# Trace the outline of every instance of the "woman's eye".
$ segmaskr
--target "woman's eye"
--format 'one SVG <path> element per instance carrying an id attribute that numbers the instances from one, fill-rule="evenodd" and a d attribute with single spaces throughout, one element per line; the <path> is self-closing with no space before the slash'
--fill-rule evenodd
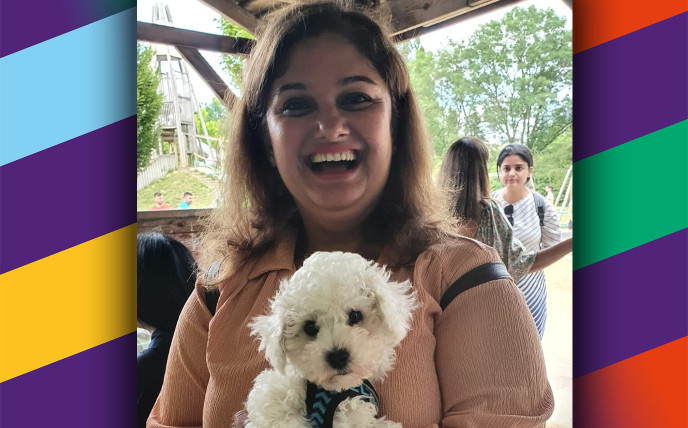
<path id="1" fill-rule="evenodd" d="M 310 104 L 305 99 L 298 98 L 294 99 L 290 99 L 285 102 L 280 109 L 280 113 L 281 113 L 287 116 L 298 116 L 303 115 L 310 111 Z"/>
<path id="2" fill-rule="evenodd" d="M 371 98 L 367 95 L 362 93 L 352 93 L 344 95 L 340 99 L 340 103 L 341 107 L 347 110 L 357 110 L 362 109 L 368 106 L 372 102 Z"/>
<path id="3" fill-rule="evenodd" d="M 356 310 L 351 310 L 349 313 L 348 320 L 348 324 L 350 325 L 354 325 L 362 321 L 362 315 L 360 311 Z"/>
<path id="4" fill-rule="evenodd" d="M 318 334 L 319 330 L 315 322 L 311 320 L 306 322 L 303 329 L 307 336 L 314 337 Z"/>

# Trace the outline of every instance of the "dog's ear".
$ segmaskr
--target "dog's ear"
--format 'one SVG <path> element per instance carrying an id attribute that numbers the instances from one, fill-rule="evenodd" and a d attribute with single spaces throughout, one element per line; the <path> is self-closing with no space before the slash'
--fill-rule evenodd
<path id="1" fill-rule="evenodd" d="M 249 325 L 252 336 L 258 336 L 260 340 L 259 350 L 265 352 L 266 358 L 273 368 L 281 374 L 285 374 L 286 364 L 286 354 L 284 348 L 284 325 L 280 316 L 274 313 L 273 314 L 255 317 Z"/>
<path id="2" fill-rule="evenodd" d="M 412 286 L 410 281 L 399 282 L 389 281 L 389 273 L 385 271 L 382 267 L 375 265 L 371 265 L 370 269 L 374 270 L 367 275 L 367 282 L 371 287 L 375 294 L 376 303 L 384 324 L 390 332 L 390 338 L 394 346 L 398 345 L 406 335 L 409 329 L 413 311 L 417 306 L 417 293 L 412 290 Z"/>

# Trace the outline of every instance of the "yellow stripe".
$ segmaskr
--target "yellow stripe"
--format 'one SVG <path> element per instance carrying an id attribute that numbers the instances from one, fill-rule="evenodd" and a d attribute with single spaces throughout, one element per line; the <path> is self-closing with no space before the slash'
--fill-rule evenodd
<path id="1" fill-rule="evenodd" d="M 135 331 L 136 327 L 136 225 L 134 224 L 22 267 L 0 275 L 0 383 L 7 380 Z"/>

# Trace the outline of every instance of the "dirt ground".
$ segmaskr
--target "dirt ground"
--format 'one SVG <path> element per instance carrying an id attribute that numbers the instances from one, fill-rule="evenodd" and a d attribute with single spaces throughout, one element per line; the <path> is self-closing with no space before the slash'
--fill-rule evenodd
<path id="1" fill-rule="evenodd" d="M 545 269 L 548 297 L 548 315 L 545 332 L 542 342 L 547 368 L 549 380 L 554 393 L 555 403 L 554 413 L 547 424 L 547 428 L 572 428 L 572 254 L 570 254 Z"/>

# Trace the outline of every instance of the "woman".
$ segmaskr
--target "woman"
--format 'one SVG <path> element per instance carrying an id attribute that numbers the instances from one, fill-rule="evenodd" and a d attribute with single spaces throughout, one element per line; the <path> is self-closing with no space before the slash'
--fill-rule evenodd
<path id="1" fill-rule="evenodd" d="M 381 398 L 380 413 L 408 427 L 507 426 L 542 426 L 552 411 L 552 392 L 547 382 L 541 345 L 522 296 L 510 279 L 492 280 L 463 293 L 442 310 L 439 303 L 444 291 L 458 278 L 478 265 L 499 260 L 494 249 L 452 234 L 431 176 L 431 149 L 404 62 L 381 27 L 367 16 L 327 2 L 292 6 L 275 13 L 260 32 L 244 72 L 243 97 L 235 107 L 233 129 L 226 162 L 225 204 L 213 214 L 204 241 L 201 263 L 213 276 L 203 281 L 220 290 L 214 317 L 204 303 L 205 288 L 200 283 L 187 303 L 176 330 L 163 389 L 148 422 L 148 427 L 225 427 L 241 409 L 255 376 L 268 366 L 247 326 L 254 316 L 264 314 L 282 279 L 288 278 L 311 252 L 335 250 L 355 252 L 390 267 L 394 279 L 411 279 L 423 306 L 415 312 L 412 330 L 399 347 L 396 365 L 382 384 L 374 385 Z"/>
<path id="2" fill-rule="evenodd" d="M 553 246 L 561 240 L 559 218 L 553 205 L 547 201 L 540 195 L 536 195 L 527 188 L 527 184 L 530 180 L 533 172 L 533 158 L 529 149 L 524 144 L 507 144 L 498 155 L 497 164 L 500 179 L 504 187 L 493 192 L 492 196 L 501 206 L 509 221 L 513 227 L 514 235 L 525 247 L 529 251 L 535 251 Z M 546 285 L 545 276 L 543 270 L 538 270 L 518 280 L 517 285 L 523 292 L 538 329 L 541 339 L 544 333 L 547 314 L 546 299 Z M 544 205 L 544 214 L 542 220 L 539 215 L 536 200 L 539 197 Z"/>
<path id="3" fill-rule="evenodd" d="M 196 279 L 196 263 L 190 251 L 181 243 L 166 235 L 156 232 L 137 235 L 137 326 L 151 333 L 149 346 L 137 355 L 137 427 L 145 427 L 146 421 L 161 389 L 169 350 L 176 324 L 183 307 L 193 290 Z"/>
<path id="4" fill-rule="evenodd" d="M 438 178 L 440 185 L 449 192 L 455 216 L 459 222 L 461 233 L 478 240 L 496 249 L 514 281 L 518 281 L 528 273 L 539 271 L 558 260 L 572 250 L 572 239 L 570 238 L 542 250 L 527 251 L 518 239 L 513 236 L 512 226 L 501 211 L 501 207 L 490 195 L 491 189 L 487 167 L 489 153 L 485 144 L 479 139 L 472 137 L 464 137 L 453 143 L 444 155 Z"/>

